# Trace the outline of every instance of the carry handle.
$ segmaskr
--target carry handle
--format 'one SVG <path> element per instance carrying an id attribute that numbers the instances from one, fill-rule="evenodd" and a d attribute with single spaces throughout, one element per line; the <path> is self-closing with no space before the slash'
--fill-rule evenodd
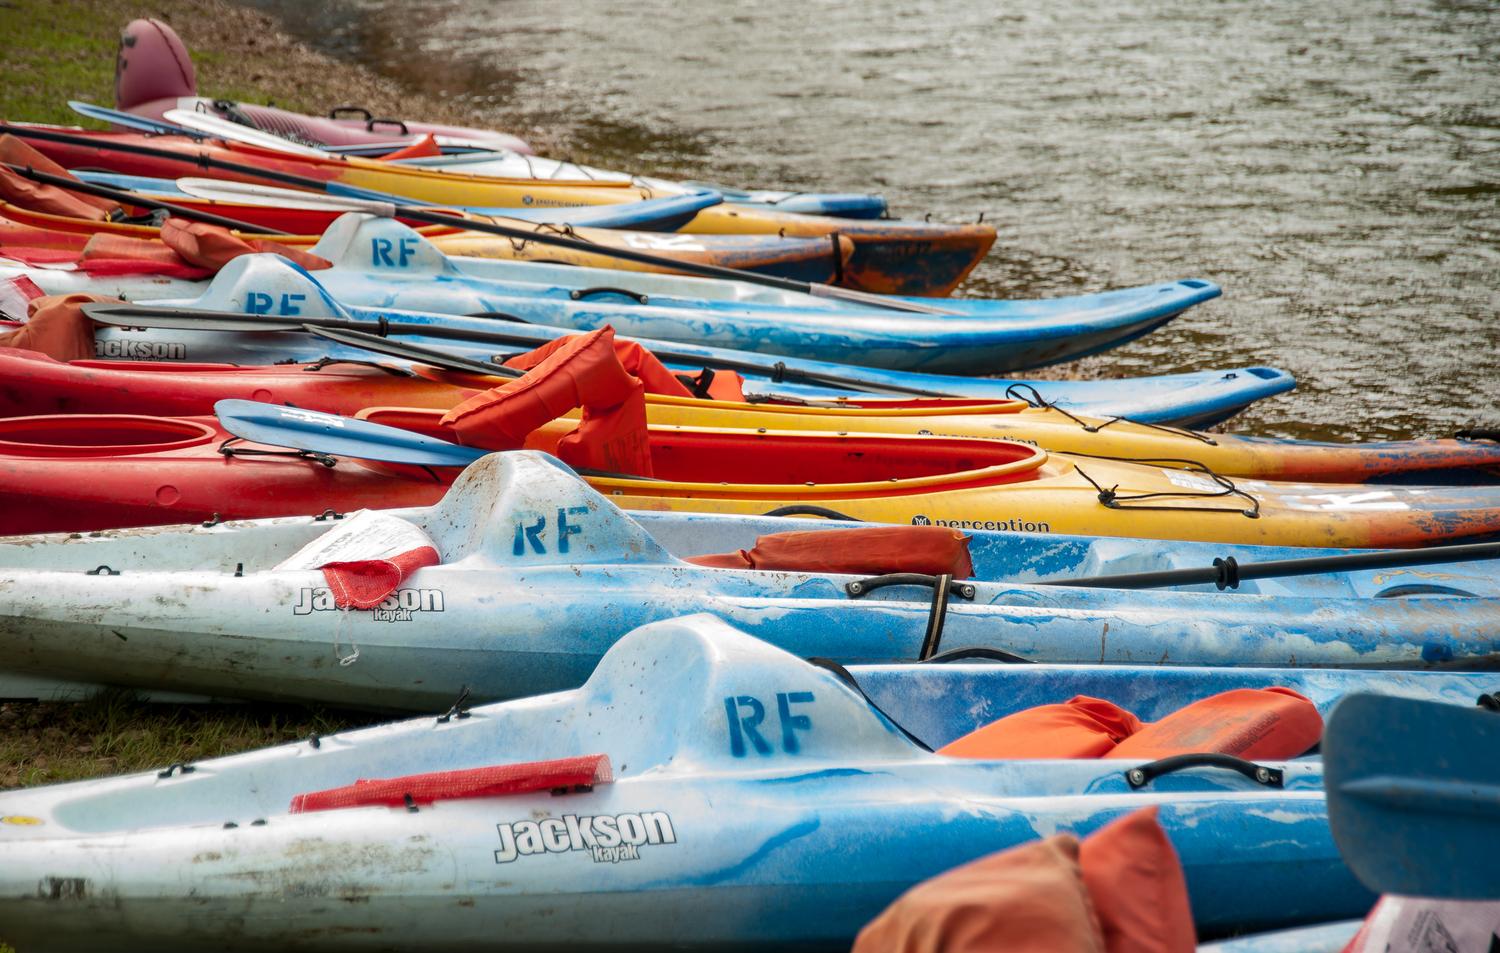
<path id="1" fill-rule="evenodd" d="M 1258 784 L 1267 787 L 1281 789 L 1284 785 L 1284 771 L 1226 754 L 1204 752 L 1177 755 L 1164 758 L 1128 769 L 1123 773 L 1130 788 L 1139 790 L 1161 776 L 1194 767 L 1220 767 L 1235 771 Z"/>

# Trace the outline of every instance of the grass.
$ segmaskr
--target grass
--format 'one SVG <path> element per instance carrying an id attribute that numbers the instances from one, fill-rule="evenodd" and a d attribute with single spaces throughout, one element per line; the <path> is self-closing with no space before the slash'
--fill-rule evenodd
<path id="1" fill-rule="evenodd" d="M 193 762 L 241 751 L 334 732 L 380 720 L 375 716 L 341 710 L 265 704 L 212 704 L 192 705 L 145 702 L 124 691 L 110 691 L 80 703 L 7 702 L 0 705 L 0 789 L 85 779 L 105 775 L 146 770 L 180 762 Z"/>
<path id="2" fill-rule="evenodd" d="M 263 14 L 217 0 L 7 0 L 0 0 L 0 32 L 6 50 L 0 58 L 0 119 L 89 125 L 65 105 L 69 98 L 113 106 L 114 58 L 121 28 L 132 19 L 148 15 L 169 22 L 187 44 L 195 64 L 200 93 L 318 113 L 341 102 L 359 102 L 382 114 L 420 115 L 455 122 L 475 120 L 450 104 L 417 97 L 357 66 L 327 59 L 290 40 Z M 0 702 L 0 789 L 87 779 L 205 759 L 384 720 L 367 714 L 289 705 L 187 705 L 144 703 L 125 692 L 111 692 L 84 703 Z M 0 953 L 15 953 L 1 941 Z"/>

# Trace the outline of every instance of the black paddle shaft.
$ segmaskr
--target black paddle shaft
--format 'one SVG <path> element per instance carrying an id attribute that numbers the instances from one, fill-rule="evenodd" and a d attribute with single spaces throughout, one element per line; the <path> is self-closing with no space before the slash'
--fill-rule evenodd
<path id="1" fill-rule="evenodd" d="M 1068 587 L 1142 589 L 1206 583 L 1213 583 L 1221 589 L 1236 588 L 1241 580 L 1271 578 L 1373 569 L 1386 569 L 1462 561 L 1500 559 L 1500 542 L 1452 545 L 1412 550 L 1393 550 L 1246 563 L 1238 562 L 1231 557 L 1216 559 L 1213 566 L 1044 581 L 1038 584 Z"/>
<path id="2" fill-rule="evenodd" d="M 118 202 L 123 205 L 166 211 L 177 217 L 198 221 L 255 234 L 276 235 L 281 236 L 289 233 L 271 228 L 167 202 L 152 199 L 126 191 L 102 186 L 52 174 L 32 167 L 3 163 L 12 172 L 41 183 Z"/>
<path id="3" fill-rule="evenodd" d="M 378 202 L 388 206 L 389 216 L 434 224 L 446 225 L 523 241 L 535 242 L 640 263 L 667 270 L 720 279 L 748 282 L 783 290 L 812 293 L 813 283 L 690 261 L 669 258 L 638 251 L 602 245 L 563 235 L 501 225 L 490 221 L 457 217 L 452 213 L 390 203 Z M 263 180 L 282 182 L 304 189 L 340 197 L 322 180 L 211 157 L 205 153 L 186 155 L 175 151 L 122 143 L 103 144 L 89 137 L 0 123 L 0 132 L 28 138 L 176 161 L 206 169 L 218 169 Z M 838 295 L 892 310 L 926 313 L 947 313 L 933 307 L 905 303 L 897 300 L 883 301 L 877 296 L 850 292 Z M 374 200 L 357 198 L 353 200 L 368 203 Z"/>
<path id="4" fill-rule="evenodd" d="M 540 343 L 531 337 L 500 332 L 449 328 L 439 325 L 418 324 L 382 319 L 299 317 L 292 318 L 142 305 L 85 304 L 85 312 L 100 323 L 129 327 L 154 327 L 185 330 L 265 332 L 270 331 L 302 332 L 308 327 L 365 332 L 379 336 L 408 335 L 446 339 L 469 344 L 489 344 L 535 348 Z M 938 392 L 892 384 L 882 384 L 789 368 L 780 362 L 768 365 L 739 360 L 704 356 L 652 347 L 651 352 L 664 361 L 767 376 L 774 382 L 799 382 L 841 389 L 906 396 L 935 397 L 949 396 Z M 494 312 L 481 317 L 495 316 L 497 323 L 505 319 Z"/>

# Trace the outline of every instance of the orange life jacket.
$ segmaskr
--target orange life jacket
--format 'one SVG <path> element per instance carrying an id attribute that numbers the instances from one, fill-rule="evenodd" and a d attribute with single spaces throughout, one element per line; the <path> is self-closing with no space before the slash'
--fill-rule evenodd
<path id="1" fill-rule="evenodd" d="M 652 467 L 646 427 L 644 384 L 623 367 L 615 351 L 613 329 L 607 326 L 592 332 L 558 339 L 522 357 L 542 356 L 524 376 L 467 399 L 440 418 L 466 445 L 498 450 L 519 449 L 530 432 L 580 406 L 584 409 L 579 427 L 558 441 L 558 457 L 575 466 L 651 477 Z"/>
<path id="2" fill-rule="evenodd" d="M 1154 723 L 1144 724 L 1131 713 L 1106 701 L 1080 695 L 1062 704 L 1039 706 L 1001 718 L 945 745 L 938 753 L 967 758 L 1134 758 L 1152 760 L 1178 754 L 1207 752 L 1229 754 L 1244 758 L 1276 760 L 1300 756 L 1317 744 L 1322 732 L 1321 716 L 1310 700 L 1289 689 L 1274 687 L 1262 689 L 1235 689 L 1194 702 Z"/>

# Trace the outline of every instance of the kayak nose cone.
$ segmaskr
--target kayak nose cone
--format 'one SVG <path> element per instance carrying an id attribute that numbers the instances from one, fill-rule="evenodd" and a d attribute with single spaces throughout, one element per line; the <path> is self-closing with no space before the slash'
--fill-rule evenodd
<path id="1" fill-rule="evenodd" d="M 155 100 L 196 95 L 195 71 L 186 47 L 169 25 L 157 19 L 137 19 L 127 24 L 121 35 L 116 64 L 115 103 L 117 108 L 127 110 Z"/>

